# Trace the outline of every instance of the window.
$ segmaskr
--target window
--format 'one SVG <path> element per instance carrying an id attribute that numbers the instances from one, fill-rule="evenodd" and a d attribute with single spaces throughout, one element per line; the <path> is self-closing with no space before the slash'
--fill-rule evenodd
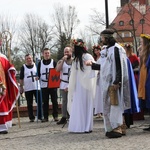
<path id="1" fill-rule="evenodd" d="M 124 32 L 123 32 L 120 34 L 122 38 L 123 36 L 124 38 Z"/>
<path id="2" fill-rule="evenodd" d="M 130 37 L 129 33 L 127 32 L 125 32 L 124 35 L 124 37 Z"/>
<path id="3" fill-rule="evenodd" d="M 129 21 L 129 24 L 132 25 L 134 24 L 134 20 L 133 19 Z"/>
<path id="4" fill-rule="evenodd" d="M 144 18 L 143 20 L 142 18 L 140 21 L 140 24 L 144 24 L 145 22 Z"/>
<path id="5" fill-rule="evenodd" d="M 120 26 L 124 26 L 124 21 L 120 21 L 119 24 Z"/>

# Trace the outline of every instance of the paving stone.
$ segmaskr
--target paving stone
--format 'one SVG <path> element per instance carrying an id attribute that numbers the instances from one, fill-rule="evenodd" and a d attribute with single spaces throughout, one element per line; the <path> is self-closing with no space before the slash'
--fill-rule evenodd
<path id="1" fill-rule="evenodd" d="M 134 125 L 131 126 L 130 129 L 127 129 L 127 135 L 117 139 L 109 139 L 105 136 L 102 118 L 94 119 L 94 128 L 92 133 L 86 134 L 77 134 L 69 133 L 67 129 L 68 125 L 67 123 L 62 129 L 62 125 L 58 125 L 55 123 L 51 117 L 50 120 L 51 121 L 44 123 L 39 122 L 41 121 L 30 123 L 27 117 L 24 117 L 20 118 L 21 126 L 21 128 L 19 128 L 17 120 L 17 118 L 13 119 L 13 122 L 17 124 L 17 125 L 9 129 L 9 133 L 5 135 L 0 135 L 0 150 L 142 150 L 149 150 L 150 148 L 150 141 L 149 143 L 150 132 L 144 132 L 143 129 L 145 127 L 150 123 L 150 117 L 146 115 L 146 119 L 141 121 L 134 121 Z"/>

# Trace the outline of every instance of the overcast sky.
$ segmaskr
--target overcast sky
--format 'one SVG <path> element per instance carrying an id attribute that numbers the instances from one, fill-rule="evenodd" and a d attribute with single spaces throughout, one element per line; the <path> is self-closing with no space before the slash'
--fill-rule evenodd
<path id="1" fill-rule="evenodd" d="M 50 18 L 50 14 L 52 14 L 54 10 L 54 4 L 58 4 L 59 3 L 65 6 L 68 5 L 75 6 L 78 13 L 78 17 L 81 22 L 81 24 L 86 24 L 89 20 L 89 16 L 92 12 L 92 10 L 93 8 L 100 12 L 105 13 L 105 0 L 0 0 L 0 6 L 1 6 L 0 10 L 0 14 L 8 14 L 14 17 L 15 19 L 16 17 L 19 22 L 25 14 L 28 13 L 35 13 L 39 14 L 42 18 L 46 19 L 46 20 Z M 116 8 L 120 6 L 120 0 L 108 0 L 109 12 L 109 19 L 112 21 L 116 15 Z"/>
<path id="2" fill-rule="evenodd" d="M 73 36 L 76 37 L 76 36 L 79 37 L 80 35 L 80 31 L 82 31 L 86 32 L 84 27 L 89 25 L 89 16 L 93 13 L 92 9 L 96 9 L 99 12 L 103 14 L 105 14 L 105 0 L 0 0 L 0 14 L 5 16 L 7 15 L 13 17 L 16 21 L 16 23 L 21 23 L 21 21 L 26 13 L 33 13 L 37 14 L 41 17 L 49 24 L 51 23 L 51 18 L 49 17 L 53 14 L 54 10 L 54 5 L 59 4 L 57 5 L 61 4 L 63 6 L 67 6 L 72 5 L 70 6 L 75 6 L 78 16 L 79 21 L 80 19 L 80 23 Z M 109 23 L 111 23 L 116 16 L 117 14 L 117 7 L 120 7 L 120 0 L 108 0 L 109 14 Z"/>

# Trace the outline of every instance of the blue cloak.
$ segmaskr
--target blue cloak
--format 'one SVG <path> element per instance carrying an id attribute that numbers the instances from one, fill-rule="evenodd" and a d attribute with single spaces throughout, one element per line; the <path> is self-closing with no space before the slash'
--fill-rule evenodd
<path id="1" fill-rule="evenodd" d="M 130 91 L 129 95 L 130 93 L 131 103 L 131 109 L 125 110 L 124 114 L 125 113 L 129 113 L 131 114 L 140 112 L 140 106 L 139 102 L 137 89 L 135 79 L 133 69 L 130 61 L 127 57 L 128 70 L 129 80 L 130 87 Z"/>

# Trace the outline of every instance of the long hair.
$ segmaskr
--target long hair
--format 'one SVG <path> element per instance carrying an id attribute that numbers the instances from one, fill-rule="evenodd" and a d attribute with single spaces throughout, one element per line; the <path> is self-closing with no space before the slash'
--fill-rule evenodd
<path id="1" fill-rule="evenodd" d="M 115 45 L 116 41 L 114 37 L 113 38 L 114 30 L 110 28 L 106 28 L 108 29 L 103 30 L 100 35 L 104 37 L 105 39 L 105 43 L 102 44 L 107 45 L 107 49 L 108 48 Z"/>
<path id="2" fill-rule="evenodd" d="M 143 39 L 143 46 L 142 53 L 140 59 L 140 68 L 142 64 L 146 64 L 146 62 L 149 56 L 150 52 L 150 40 L 144 37 L 140 37 Z"/>
<path id="3" fill-rule="evenodd" d="M 80 46 L 74 45 L 74 57 L 75 55 L 74 60 L 76 62 L 76 66 L 77 68 L 77 64 L 79 61 L 80 68 L 83 72 L 84 71 L 83 62 L 82 55 L 85 53 L 87 53 L 86 49 L 84 48 L 86 47 L 82 47 Z M 77 39 L 77 42 L 84 42 L 80 39 Z"/>
<path id="4" fill-rule="evenodd" d="M 93 57 L 95 61 L 96 61 L 98 57 L 95 53 L 95 49 L 99 50 L 99 53 L 100 55 L 101 47 L 100 45 L 95 45 L 92 47 Z"/>
<path id="5" fill-rule="evenodd" d="M 113 37 L 105 37 L 106 45 L 107 43 L 107 48 L 108 48 L 115 45 L 116 41 L 117 42 L 115 38 Z"/>
<path id="6" fill-rule="evenodd" d="M 95 61 L 97 60 L 97 56 L 94 52 L 94 49 L 93 52 L 93 57 Z"/>

